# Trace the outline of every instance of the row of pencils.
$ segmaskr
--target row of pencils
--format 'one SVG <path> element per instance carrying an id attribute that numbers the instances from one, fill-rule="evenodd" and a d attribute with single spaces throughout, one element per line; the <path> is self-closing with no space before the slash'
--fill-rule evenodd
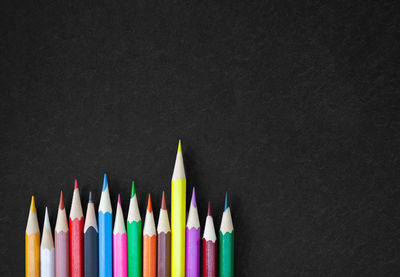
<path id="1" fill-rule="evenodd" d="M 40 243 L 40 233 L 34 196 L 32 198 L 25 236 L 26 276 L 89 277 L 93 276 L 108 277 L 171 277 L 200 277 L 200 264 L 202 264 L 202 277 L 217 277 L 217 240 L 209 201 L 202 241 L 194 187 L 188 215 L 186 222 L 186 181 L 180 140 L 171 185 L 171 224 L 170 226 L 164 191 L 163 193 L 157 228 L 155 224 L 150 193 L 148 199 L 145 219 L 143 228 L 133 181 L 127 221 L 125 226 L 124 217 L 119 193 L 114 224 L 112 224 L 112 210 L 109 191 L 109 185 L 105 173 L 98 211 L 98 225 L 96 218 L 94 203 L 90 192 L 86 215 L 84 219 L 77 180 L 75 184 L 68 223 L 62 191 L 61 194 L 53 240 L 47 207 L 45 213 L 42 238 Z M 228 199 L 226 194 L 219 236 L 219 277 L 229 277 L 234 275 L 234 231 Z M 202 243 L 202 257 L 200 257 L 200 247 Z"/>

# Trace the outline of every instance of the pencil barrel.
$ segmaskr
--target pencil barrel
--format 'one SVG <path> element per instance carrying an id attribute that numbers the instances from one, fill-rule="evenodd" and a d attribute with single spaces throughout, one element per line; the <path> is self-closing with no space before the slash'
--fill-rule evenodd
<path id="1" fill-rule="evenodd" d="M 220 257 L 219 276 L 222 277 L 233 277 L 234 275 L 234 231 L 231 232 L 233 233 L 226 232 L 225 234 L 219 233 L 220 235 L 220 244 L 219 253 Z"/>
<path id="2" fill-rule="evenodd" d="M 203 272 L 202 276 L 205 277 L 215 277 L 216 275 L 216 243 L 214 242 L 203 239 L 202 241 L 203 251 L 203 261 L 202 259 L 203 268 L 202 272 Z"/>
<path id="3" fill-rule="evenodd" d="M 157 243 L 157 253 L 158 257 L 157 262 L 157 276 L 160 277 L 170 277 L 171 275 L 171 245 L 170 247 L 171 239 L 171 234 L 170 232 L 166 233 L 162 232 L 158 234 Z"/>
<path id="4" fill-rule="evenodd" d="M 108 212 L 104 213 L 100 211 L 98 215 L 99 227 L 99 277 L 112 277 L 112 214 Z"/>
<path id="5" fill-rule="evenodd" d="M 98 234 L 97 230 L 93 227 L 89 227 L 84 234 L 84 276 L 87 277 L 98 277 Z"/>
<path id="6" fill-rule="evenodd" d="M 26 277 L 40 277 L 40 232 L 35 233 L 37 234 L 33 234 L 27 235 L 29 234 L 25 233 L 25 267 Z"/>
<path id="7" fill-rule="evenodd" d="M 200 273 L 200 228 L 192 228 L 190 229 L 186 228 L 186 258 L 185 262 L 186 266 L 186 272 L 185 276 L 188 277 L 199 277 Z"/>
<path id="8" fill-rule="evenodd" d="M 127 236 L 128 250 L 127 248 L 128 256 L 128 277 L 142 277 L 142 224 L 141 220 L 137 222 L 133 221 L 127 223 Z"/>
<path id="9" fill-rule="evenodd" d="M 185 227 L 186 205 L 186 179 L 178 179 L 176 180 L 172 180 L 171 185 L 172 185 L 171 196 L 171 262 L 171 277 L 185 277 Z"/>

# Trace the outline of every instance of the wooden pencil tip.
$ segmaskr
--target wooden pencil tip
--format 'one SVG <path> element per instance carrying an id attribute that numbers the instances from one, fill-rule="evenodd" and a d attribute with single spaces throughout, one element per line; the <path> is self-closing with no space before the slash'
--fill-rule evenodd
<path id="1" fill-rule="evenodd" d="M 162 198 L 161 209 L 166 210 L 167 210 L 166 206 L 165 195 L 165 191 L 163 191 Z"/>
<path id="2" fill-rule="evenodd" d="M 182 152 L 181 145 L 181 141 L 179 138 L 178 148 L 178 152 L 177 150 L 178 154 L 180 152 Z"/>
<path id="3" fill-rule="evenodd" d="M 65 208 L 64 205 L 63 192 L 61 189 L 60 198 L 59 207 L 60 209 L 64 209 Z"/>
<path id="4" fill-rule="evenodd" d="M 151 214 L 152 210 L 151 197 L 150 193 L 148 199 L 148 204 L 147 208 L 148 212 L 150 212 Z"/>
<path id="5" fill-rule="evenodd" d="M 120 194 L 118 194 L 118 201 L 119 205 L 121 205 Z"/>
<path id="6" fill-rule="evenodd" d="M 75 181 L 74 189 L 78 189 L 78 183 L 76 178 Z"/>
<path id="7" fill-rule="evenodd" d="M 211 207 L 210 202 L 209 200 L 208 205 L 207 216 L 212 216 L 211 211 Z"/>
<path id="8" fill-rule="evenodd" d="M 32 195 L 30 208 L 31 212 L 36 212 L 35 199 L 33 195 Z"/>
<path id="9" fill-rule="evenodd" d="M 92 197 L 92 193 L 90 190 L 89 195 L 89 203 L 93 203 Z"/>

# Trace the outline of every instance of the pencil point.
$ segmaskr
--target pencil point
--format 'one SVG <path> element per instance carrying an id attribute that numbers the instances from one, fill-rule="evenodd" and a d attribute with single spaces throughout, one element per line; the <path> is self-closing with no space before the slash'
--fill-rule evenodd
<path id="1" fill-rule="evenodd" d="M 210 201 L 209 200 L 208 205 L 207 216 L 212 216 L 211 211 Z"/>
<path id="2" fill-rule="evenodd" d="M 195 207 L 197 208 L 196 198 L 195 193 L 195 188 L 193 187 L 191 200 L 191 204 Z"/>
<path id="3" fill-rule="evenodd" d="M 148 212 L 150 212 L 151 214 L 152 210 L 151 197 L 150 193 L 148 199 L 148 204 L 147 208 Z"/>
<path id="4" fill-rule="evenodd" d="M 165 191 L 163 191 L 162 198 L 161 209 L 166 210 L 167 210 L 166 206 L 165 195 Z"/>
<path id="5" fill-rule="evenodd" d="M 63 191 L 61 190 L 60 196 L 60 200 L 59 207 L 60 209 L 64 209 L 65 207 L 64 206 Z"/>
<path id="6" fill-rule="evenodd" d="M 33 195 L 32 194 L 31 203 L 30 209 L 32 212 L 36 212 L 35 199 Z"/>
<path id="7" fill-rule="evenodd" d="M 78 183 L 76 178 L 75 180 L 75 184 L 74 189 L 78 189 Z"/>
<path id="8" fill-rule="evenodd" d="M 92 197 L 92 193 L 90 190 L 89 195 L 89 203 L 93 203 Z"/>
<path id="9" fill-rule="evenodd" d="M 133 198 L 134 197 L 136 193 L 135 194 L 135 189 L 134 182 L 132 179 L 132 183 L 131 198 Z"/>
<path id="10" fill-rule="evenodd" d="M 229 209 L 228 196 L 227 191 L 225 197 L 225 201 L 224 212 L 228 207 Z"/>
<path id="11" fill-rule="evenodd" d="M 103 186 L 102 191 L 105 191 L 107 187 L 108 183 L 107 182 L 107 175 L 105 172 L 103 182 Z"/>
<path id="12" fill-rule="evenodd" d="M 119 205 L 121 205 L 120 194 L 118 194 L 118 201 Z"/>
<path id="13" fill-rule="evenodd" d="M 180 152 L 182 152 L 181 145 L 181 141 L 179 138 L 178 148 L 178 152 L 177 150 L 178 154 Z"/>

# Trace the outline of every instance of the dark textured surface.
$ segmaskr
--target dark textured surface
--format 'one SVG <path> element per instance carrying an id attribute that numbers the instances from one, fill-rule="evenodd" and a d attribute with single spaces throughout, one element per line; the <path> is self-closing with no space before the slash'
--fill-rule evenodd
<path id="1" fill-rule="evenodd" d="M 175 1 L 75 1 L 4 1 L 1 6 L 1 88 L 0 115 L 1 123 L 0 276 L 24 276 L 24 234 L 31 193 L 36 195 L 40 223 L 42 227 L 45 204 L 49 206 L 51 223 L 54 228 L 60 189 L 64 189 L 66 205 L 69 212 L 75 177 L 79 181 L 84 208 L 91 189 L 97 208 L 104 171 L 109 174 L 113 209 L 120 191 L 126 218 L 132 178 L 135 179 L 140 208 L 144 216 L 146 194 L 151 193 L 155 203 L 160 203 L 162 190 L 167 190 L 169 208 L 170 184 L 178 138 L 182 138 L 189 193 L 196 185 L 201 223 L 205 220 L 207 200 L 211 200 L 216 227 L 220 224 L 225 191 L 229 191 L 236 234 L 236 276 L 399 276 L 400 270 L 399 106 L 399 1 L 339 1 L 333 4 L 293 1 L 233 2 Z"/>

